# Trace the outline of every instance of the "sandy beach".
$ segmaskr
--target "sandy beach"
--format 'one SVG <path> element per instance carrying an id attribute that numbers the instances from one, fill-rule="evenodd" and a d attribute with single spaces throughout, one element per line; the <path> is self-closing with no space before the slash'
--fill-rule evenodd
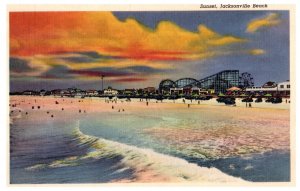
<path id="1" fill-rule="evenodd" d="M 271 152 L 288 153 L 290 149 L 289 128 L 289 110 L 286 103 L 264 107 L 255 105 L 251 108 L 243 107 L 242 103 L 238 103 L 236 107 L 221 105 L 213 102 L 214 100 L 190 103 L 189 99 L 185 105 L 179 101 L 174 102 L 169 100 L 161 102 L 154 100 L 149 101 L 134 99 L 130 102 L 124 100 L 110 101 L 98 98 L 87 98 L 83 99 L 73 98 L 22 96 L 10 96 L 10 116 L 11 128 L 20 128 L 25 124 L 36 130 L 35 136 L 39 136 L 39 128 L 45 124 L 51 127 L 71 126 L 72 136 L 76 136 L 79 145 L 85 145 L 89 143 L 93 151 L 81 155 L 64 157 L 43 163 L 39 163 L 28 165 L 23 169 L 27 172 L 33 173 L 37 170 L 44 169 L 76 166 L 79 163 L 91 160 L 96 160 L 116 155 L 121 156 L 122 169 L 132 169 L 132 178 L 122 178 L 109 180 L 108 182 L 183 182 L 187 181 L 196 182 L 244 182 L 241 178 L 229 175 L 215 168 L 201 167 L 187 159 L 202 160 L 206 161 L 241 157 L 245 160 L 253 155 Z M 100 124 L 93 121 L 98 118 L 104 124 L 109 125 L 118 122 L 116 126 L 111 126 L 110 135 L 106 132 L 109 127 L 101 129 L 94 124 Z M 139 133 L 128 136 L 132 133 L 136 133 L 137 129 L 131 130 L 126 126 L 143 126 L 143 120 L 146 126 L 149 117 L 149 124 L 146 128 L 137 127 Z M 250 170 L 255 167 L 249 163 L 242 170 Z M 132 116 L 139 116 L 131 121 L 125 121 Z M 237 168 L 237 164 L 229 164 L 229 168 Z M 73 123 L 80 123 L 80 127 L 72 126 Z M 22 136 L 28 135 L 33 136 L 26 131 Z M 51 133 L 55 134 L 55 130 L 51 129 Z M 205 176 L 210 173 L 214 175 Z M 186 104 L 191 104 L 189 108 Z"/>

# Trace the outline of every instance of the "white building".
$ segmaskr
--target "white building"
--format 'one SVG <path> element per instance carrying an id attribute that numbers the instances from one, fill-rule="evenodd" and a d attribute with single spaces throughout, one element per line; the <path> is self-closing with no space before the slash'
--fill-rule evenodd
<path id="1" fill-rule="evenodd" d="M 171 95 L 176 94 L 174 95 L 187 94 L 198 94 L 196 95 L 204 94 L 208 94 L 208 91 L 204 90 L 200 89 L 202 88 L 195 87 L 191 87 L 193 88 L 170 88 L 170 93 Z"/>
<path id="2" fill-rule="evenodd" d="M 96 90 L 87 90 L 86 93 L 87 96 L 97 96 L 98 95 L 98 91 Z"/>
<path id="3" fill-rule="evenodd" d="M 290 91 L 290 83 L 291 82 L 288 81 L 284 82 L 278 83 L 278 90 L 281 91 Z"/>
<path id="4" fill-rule="evenodd" d="M 249 93 L 255 93 L 266 94 L 277 95 L 286 96 L 290 96 L 290 82 L 288 81 L 284 81 L 286 82 L 281 82 L 277 84 L 273 82 L 269 82 L 265 83 L 262 87 L 254 87 L 246 88 L 246 92 Z"/>
<path id="5" fill-rule="evenodd" d="M 109 88 L 104 90 L 104 95 L 111 96 L 113 96 L 118 94 L 118 91 L 114 89 L 111 88 L 111 87 L 107 87 Z"/>
<path id="6" fill-rule="evenodd" d="M 183 94 L 183 88 L 170 88 L 169 94 L 174 95 L 172 94 L 178 95 Z"/>
<path id="7" fill-rule="evenodd" d="M 191 87 L 191 94 L 203 95 L 204 93 L 204 95 L 208 94 L 208 91 L 197 87 L 193 87 L 192 89 Z"/>

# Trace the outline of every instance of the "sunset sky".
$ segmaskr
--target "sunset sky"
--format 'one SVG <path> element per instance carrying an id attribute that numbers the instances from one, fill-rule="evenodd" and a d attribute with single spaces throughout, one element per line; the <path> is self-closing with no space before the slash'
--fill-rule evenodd
<path id="1" fill-rule="evenodd" d="M 289 11 L 195 11 L 171 12 L 10 12 L 10 57 L 9 61 L 10 71 L 10 91 L 20 91 L 28 89 L 49 89 L 75 87 L 86 89 L 101 89 L 101 75 L 106 75 L 104 87 L 111 86 L 118 89 L 129 88 L 137 88 L 151 86 L 158 87 L 160 80 L 168 78 L 174 80 L 184 77 L 199 79 L 223 70 L 234 69 L 251 73 L 255 80 L 255 85 L 260 85 L 269 80 L 279 82 L 289 80 Z"/>

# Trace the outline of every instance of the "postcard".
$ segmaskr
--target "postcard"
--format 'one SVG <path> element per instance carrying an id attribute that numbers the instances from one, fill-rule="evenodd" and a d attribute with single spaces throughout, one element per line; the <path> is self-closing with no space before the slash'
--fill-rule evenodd
<path id="1" fill-rule="evenodd" d="M 214 185 L 295 185 L 295 121 L 294 34 L 294 9 L 293 5 L 219 4 L 181 5 L 122 5 L 118 6 L 102 5 L 30 5 L 24 6 L 10 5 L 8 10 L 9 22 L 9 154 L 9 185 L 94 184 L 108 185 L 113 184 L 131 185 L 136 184 Z"/>

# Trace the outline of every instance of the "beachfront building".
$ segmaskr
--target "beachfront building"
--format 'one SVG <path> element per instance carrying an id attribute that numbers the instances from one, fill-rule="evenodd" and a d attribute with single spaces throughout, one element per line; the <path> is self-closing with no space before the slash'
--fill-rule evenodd
<path id="1" fill-rule="evenodd" d="M 111 88 L 113 87 L 109 87 L 106 89 L 104 89 L 104 95 L 109 96 L 114 96 L 118 94 L 118 90 Z"/>
<path id="2" fill-rule="evenodd" d="M 205 95 L 209 94 L 209 90 L 204 89 L 196 87 L 192 87 L 194 88 L 191 88 L 191 94 L 194 95 Z"/>
<path id="3" fill-rule="evenodd" d="M 129 96 L 136 95 L 137 91 L 136 89 L 125 89 L 124 92 L 124 94 Z"/>
<path id="4" fill-rule="evenodd" d="M 197 87 L 191 87 L 193 88 L 187 87 L 183 88 L 170 88 L 170 90 L 169 94 L 172 95 L 207 95 L 208 93 L 208 91 Z"/>
<path id="5" fill-rule="evenodd" d="M 51 90 L 51 95 L 58 96 L 60 96 L 61 90 L 62 89 L 53 89 L 55 90 Z"/>
<path id="6" fill-rule="evenodd" d="M 72 92 L 72 96 L 74 96 L 81 97 L 86 95 L 86 92 L 82 90 L 77 89 L 75 92 Z"/>
<path id="7" fill-rule="evenodd" d="M 96 90 L 87 90 L 86 93 L 87 96 L 98 96 L 98 91 Z"/>
<path id="8" fill-rule="evenodd" d="M 289 97 L 290 95 L 290 90 L 291 86 L 289 81 L 285 81 L 285 82 L 278 83 L 278 90 L 281 96 L 284 96 Z"/>
<path id="9" fill-rule="evenodd" d="M 66 90 L 61 90 L 60 92 L 60 96 L 70 96 L 71 95 L 70 91 Z"/>
<path id="10" fill-rule="evenodd" d="M 85 96 L 85 91 L 81 90 L 82 89 L 74 88 L 74 87 L 72 88 L 64 89 L 60 91 L 60 96 L 73 97 L 77 96 L 80 97 Z"/>
<path id="11" fill-rule="evenodd" d="M 39 92 L 31 90 L 27 90 L 23 92 L 22 95 L 39 95 Z"/>
<path id="12" fill-rule="evenodd" d="M 179 95 L 183 94 L 183 88 L 178 88 L 174 87 L 176 88 L 170 88 L 169 94 L 172 95 Z"/>
<path id="13" fill-rule="evenodd" d="M 144 88 L 143 91 L 144 94 L 155 94 L 156 92 L 156 88 L 154 87 L 146 87 L 148 88 Z"/>
<path id="14" fill-rule="evenodd" d="M 257 95 L 266 96 L 264 95 L 278 96 L 289 97 L 290 95 L 290 87 L 291 89 L 290 82 L 288 81 L 278 83 L 272 82 L 268 81 L 270 82 L 266 82 L 263 86 L 259 87 L 250 87 L 245 90 L 247 94 Z"/>

